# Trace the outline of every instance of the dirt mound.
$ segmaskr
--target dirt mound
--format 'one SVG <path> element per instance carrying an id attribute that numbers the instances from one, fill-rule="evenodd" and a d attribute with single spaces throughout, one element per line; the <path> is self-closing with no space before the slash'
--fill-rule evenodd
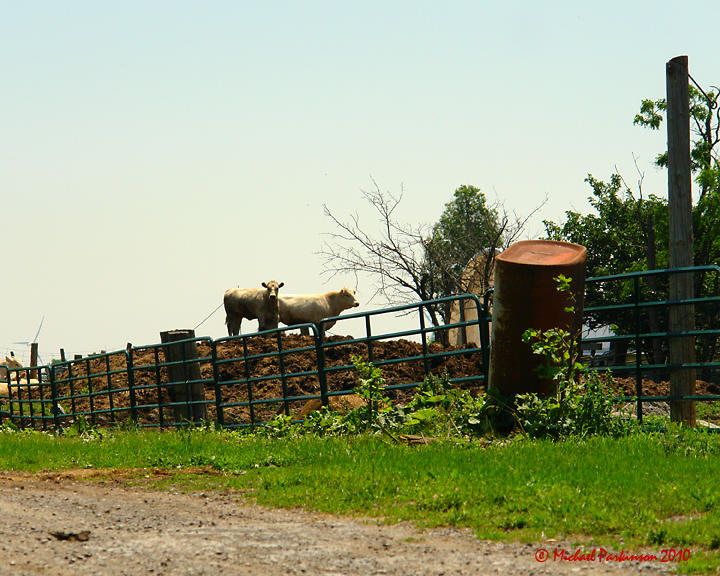
<path id="1" fill-rule="evenodd" d="M 238 338 L 215 343 L 215 363 L 211 342 L 198 341 L 198 359 L 193 361 L 199 368 L 209 419 L 222 421 L 226 426 L 241 426 L 270 419 L 277 413 L 299 414 L 311 395 L 320 398 L 322 365 L 329 395 L 352 390 L 358 383 L 358 376 L 353 364 L 354 357 L 370 360 L 381 369 L 393 401 L 404 401 L 411 393 L 411 388 L 423 381 L 427 373 L 466 379 L 460 385 L 476 393 L 484 389 L 482 355 L 478 350 L 445 347 L 438 343 L 427 343 L 425 355 L 422 343 L 403 340 L 379 340 L 357 343 L 351 337 L 333 336 L 328 339 L 322 351 L 318 351 L 312 336 L 285 334 L 271 337 Z M 69 422 L 74 414 L 82 414 L 92 425 L 109 425 L 131 419 L 142 425 L 168 425 L 176 420 L 166 385 L 170 380 L 162 345 L 134 348 L 129 361 L 125 351 L 76 361 L 55 375 L 56 398 L 68 416 L 59 416 L 62 421 Z M 50 417 L 50 385 L 45 385 L 39 390 L 22 390 L 26 402 L 23 413 L 32 407 L 31 401 L 43 399 L 41 409 Z M 344 404 L 357 405 L 357 400 L 347 399 Z"/>
<path id="2" fill-rule="evenodd" d="M 642 394 L 645 396 L 670 396 L 670 383 L 666 380 L 657 381 L 650 379 L 642 378 Z M 632 396 L 636 396 L 636 379 L 633 377 L 616 378 L 613 379 L 615 388 L 619 395 Z M 717 384 L 700 380 L 696 380 L 696 395 L 715 395 L 720 394 L 720 388 Z"/>
<path id="3" fill-rule="evenodd" d="M 268 420 L 281 412 L 300 418 L 319 403 L 322 373 L 334 406 L 345 411 L 359 404 L 357 396 L 336 396 L 351 391 L 358 383 L 358 375 L 353 365 L 354 357 L 370 360 L 382 369 L 389 395 L 394 402 L 401 403 L 408 400 L 415 385 L 422 382 L 427 374 L 439 375 L 445 372 L 452 378 L 460 379 L 457 385 L 476 394 L 484 390 L 482 354 L 475 349 L 445 347 L 438 343 L 424 344 L 406 340 L 381 340 L 358 342 L 349 337 L 331 336 L 322 351 L 317 350 L 314 337 L 295 334 L 281 334 L 271 337 L 241 338 L 216 342 L 214 351 L 211 341 L 202 340 L 197 343 L 198 359 L 193 361 L 198 367 L 208 418 L 229 427 L 241 427 Z M 66 415 L 58 415 L 61 425 L 70 424 L 79 413 L 92 425 L 106 426 L 132 420 L 143 426 L 167 426 L 182 420 L 173 408 L 167 385 L 170 379 L 162 345 L 133 348 L 129 359 L 124 351 L 76 361 L 55 373 L 55 398 Z M 14 389 L 13 396 L 23 401 L 14 408 L 15 415 L 22 407 L 23 426 L 52 427 L 52 397 L 50 383 L 37 387 L 22 387 L 19 394 Z M 647 396 L 669 396 L 669 382 L 643 379 L 643 394 Z M 635 396 L 635 377 L 614 378 L 614 387 L 616 395 Z M 697 380 L 697 394 L 719 394 L 719 385 Z M 185 386 L 184 380 L 175 386 Z"/>

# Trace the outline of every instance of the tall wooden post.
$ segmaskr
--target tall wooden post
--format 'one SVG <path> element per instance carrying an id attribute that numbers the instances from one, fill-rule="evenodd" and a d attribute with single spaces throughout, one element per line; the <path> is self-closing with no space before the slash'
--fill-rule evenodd
<path id="1" fill-rule="evenodd" d="M 38 363 L 38 343 L 36 342 L 31 343 L 30 366 L 32 367 L 36 367 Z M 34 379 L 38 379 L 38 374 L 37 370 L 30 371 L 30 378 Z"/>
<path id="2" fill-rule="evenodd" d="M 666 66 L 667 101 L 668 165 L 668 179 L 670 254 L 670 268 L 688 267 L 693 265 L 693 240 L 690 153 L 690 126 L 689 101 L 688 56 L 678 56 L 669 61 Z M 670 396 L 686 396 L 695 394 L 695 368 L 676 368 L 681 364 L 695 363 L 694 336 L 670 337 L 669 347 L 671 368 L 670 383 Z M 693 331 L 695 326 L 693 304 L 672 305 L 669 314 L 669 330 L 674 333 Z M 687 300 L 693 298 L 693 273 L 670 275 L 670 300 Z M 671 420 L 695 426 L 695 401 L 671 401 Z"/>

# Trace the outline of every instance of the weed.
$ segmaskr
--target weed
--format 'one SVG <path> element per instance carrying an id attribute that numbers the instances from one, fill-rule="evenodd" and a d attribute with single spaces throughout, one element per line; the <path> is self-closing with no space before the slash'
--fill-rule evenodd
<path id="1" fill-rule="evenodd" d="M 351 359 L 359 375 L 359 385 L 353 390 L 365 401 L 367 414 L 366 419 L 366 431 L 370 430 L 377 421 L 377 416 L 381 406 L 386 406 L 390 403 L 389 399 L 384 393 L 385 380 L 382 375 L 382 370 L 374 366 L 372 363 L 363 361 L 362 357 L 358 356 L 352 356 Z"/>
<path id="2" fill-rule="evenodd" d="M 73 423 L 69 426 L 61 430 L 64 435 L 70 437 L 79 437 L 86 441 L 89 441 L 103 438 L 103 433 L 101 428 L 91 425 L 83 415 L 77 415 Z"/>
<path id="3" fill-rule="evenodd" d="M 314 411 L 307 415 L 301 426 L 304 433 L 320 437 L 332 437 L 353 434 L 357 432 L 356 426 L 348 418 L 344 418 L 341 414 L 333 411 L 328 406 L 323 406 L 321 409 Z"/>
<path id="4" fill-rule="evenodd" d="M 293 421 L 292 417 L 284 414 L 278 414 L 273 419 L 266 423 L 263 427 L 259 428 L 258 435 L 268 438 L 283 438 L 297 435 L 298 429 L 293 426 Z"/>
<path id="5" fill-rule="evenodd" d="M 614 404 L 610 384 L 611 375 L 607 372 L 603 377 L 596 371 L 586 373 L 584 366 L 578 361 L 579 335 L 558 327 L 545 331 L 530 329 L 523 334 L 523 341 L 531 345 L 534 354 L 543 357 L 544 361 L 538 368 L 539 377 L 551 380 L 553 384 L 553 392 L 546 396 L 531 393 L 519 394 L 515 400 L 518 422 L 525 433 L 532 437 L 541 438 L 545 437 L 560 438 L 601 434 L 619 435 L 629 432 L 633 426 L 630 418 L 623 419 L 613 415 Z M 555 278 L 558 284 L 558 291 L 570 293 L 571 304 L 564 311 L 575 313 L 574 299 L 570 288 L 571 280 L 562 274 Z"/>

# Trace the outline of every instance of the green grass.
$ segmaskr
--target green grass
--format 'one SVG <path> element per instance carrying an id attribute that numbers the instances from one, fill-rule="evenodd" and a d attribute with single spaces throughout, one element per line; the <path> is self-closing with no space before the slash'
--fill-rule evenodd
<path id="1" fill-rule="evenodd" d="M 715 402 L 708 401 L 704 402 L 696 402 L 696 414 L 697 418 L 703 420 L 716 424 L 720 424 L 720 402 Z"/>
<path id="2" fill-rule="evenodd" d="M 170 470 L 154 487 L 174 486 L 186 490 L 240 489 L 263 506 L 302 507 L 338 514 L 374 517 L 386 522 L 411 521 L 419 526 L 453 525 L 472 528 L 479 538 L 502 539 L 535 542 L 550 538 L 659 553 L 662 548 L 691 548 L 691 563 L 678 565 L 684 570 L 716 571 L 720 566 L 720 435 L 680 429 L 662 434 L 638 434 L 618 439 L 600 437 L 560 442 L 516 440 L 502 443 L 434 444 L 419 447 L 393 444 L 376 437 L 321 439 L 310 437 L 297 439 L 269 440 L 199 430 L 167 432 L 108 432 L 92 439 L 60 437 L 37 433 L 0 433 L 0 469 L 31 471 L 83 468 L 140 469 L 128 475 L 128 482 L 143 483 L 146 468 L 160 468 Z M 192 473 L 193 467 L 205 467 L 207 474 Z"/>

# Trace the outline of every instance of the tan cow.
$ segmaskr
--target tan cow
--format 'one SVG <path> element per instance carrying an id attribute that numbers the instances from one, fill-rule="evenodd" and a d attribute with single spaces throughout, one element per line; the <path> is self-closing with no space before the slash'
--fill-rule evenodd
<path id="1" fill-rule="evenodd" d="M 8 369 L 14 370 L 18 370 L 23 368 L 22 363 L 18 361 L 14 354 L 10 356 L 12 357 L 5 356 L 5 361 L 0 367 L 0 380 L 7 381 L 8 377 Z M 14 377 L 15 379 L 21 377 L 16 374 Z"/>
<path id="2" fill-rule="evenodd" d="M 326 322 L 320 325 L 320 321 L 325 318 L 337 316 L 344 310 L 359 306 L 354 291 L 346 286 L 340 290 L 328 292 L 323 294 L 283 295 L 279 296 L 279 305 L 280 321 L 287 325 L 292 325 L 306 323 L 314 323 L 323 331 L 332 327 L 337 321 Z"/>
<path id="3" fill-rule="evenodd" d="M 278 291 L 285 283 L 272 280 L 266 283 L 262 283 L 263 289 L 257 288 L 247 288 L 243 289 L 237 288 L 227 290 L 224 295 L 224 305 L 226 313 L 226 325 L 230 336 L 239 335 L 241 324 L 243 318 L 251 319 L 257 319 L 259 324 L 259 331 L 274 329 L 278 327 L 279 320 L 278 297 Z"/>
<path id="4" fill-rule="evenodd" d="M 494 274 L 495 258 L 501 251 L 484 249 L 474 255 L 463 271 L 461 288 L 465 293 L 477 295 L 482 304 L 485 292 L 494 287 Z M 454 324 L 462 322 L 473 322 L 478 320 L 478 308 L 473 300 L 467 299 L 462 301 L 456 300 L 452 302 L 449 324 Z M 460 347 L 467 343 L 479 347 L 481 342 L 478 324 L 471 324 L 460 328 L 452 328 L 448 331 L 450 345 Z M 461 317 L 461 302 L 463 313 Z"/>
<path id="5" fill-rule="evenodd" d="M 11 353 L 11 357 L 5 356 L 5 360 L 4 364 L 5 364 L 11 369 L 21 369 L 25 366 L 15 357 L 13 353 Z M 6 378 L 6 373 L 5 376 Z"/>
<path id="6" fill-rule="evenodd" d="M 35 378 L 27 379 L 27 373 L 21 371 L 24 367 L 22 363 L 17 360 L 14 356 L 9 357 L 5 356 L 5 362 L 0 367 L 0 395 L 7 396 L 8 394 L 8 382 L 9 376 L 8 369 L 16 371 L 10 375 L 11 382 L 15 385 L 29 386 L 36 387 L 40 382 Z"/>

